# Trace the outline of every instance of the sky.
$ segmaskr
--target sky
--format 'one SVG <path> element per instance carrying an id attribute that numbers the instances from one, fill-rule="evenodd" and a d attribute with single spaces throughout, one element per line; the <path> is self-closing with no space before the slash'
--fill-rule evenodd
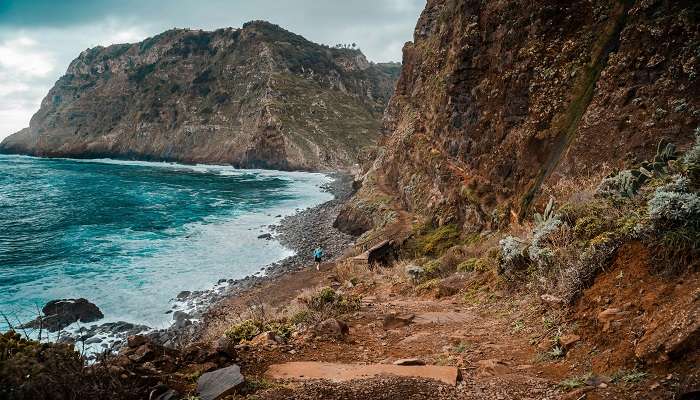
<path id="1" fill-rule="evenodd" d="M 261 19 L 277 24 L 314 42 L 331 45 L 338 43 L 356 43 L 370 60 L 376 62 L 401 61 L 401 50 L 404 43 L 410 40 L 418 17 L 425 5 L 426 0 L 144 0 L 0 0 L 0 140 L 29 125 L 30 118 L 38 109 L 42 99 L 60 76 L 64 74 L 70 62 L 83 50 L 99 45 L 105 46 L 117 43 L 137 42 L 171 28 L 187 28 L 211 30 L 226 27 L 240 27 L 244 22 Z"/>

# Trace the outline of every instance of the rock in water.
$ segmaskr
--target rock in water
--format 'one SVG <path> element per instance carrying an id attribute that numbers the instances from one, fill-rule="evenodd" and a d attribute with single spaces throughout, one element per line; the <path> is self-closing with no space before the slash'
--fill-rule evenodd
<path id="1" fill-rule="evenodd" d="M 143 344 L 147 343 L 148 339 L 145 336 L 141 335 L 132 335 L 127 337 L 127 347 L 130 348 L 136 348 L 143 345 Z"/>
<path id="2" fill-rule="evenodd" d="M 64 328 L 75 322 L 79 321 L 84 323 L 93 322 L 103 318 L 103 314 L 96 305 L 83 298 L 77 299 L 65 299 L 53 300 L 47 303 L 42 309 L 44 316 L 39 317 L 32 321 L 20 327 L 24 328 L 45 329 L 51 332 L 55 332 Z"/>
<path id="3" fill-rule="evenodd" d="M 191 292 L 189 291 L 182 291 L 176 296 L 177 300 L 183 300 L 188 298 L 191 294 Z"/>
<path id="4" fill-rule="evenodd" d="M 228 367 L 202 374 L 197 383 L 197 391 L 201 400 L 214 400 L 222 398 L 235 392 L 236 388 L 240 386 L 244 381 L 244 377 L 240 372 L 240 367 L 234 364 Z"/>

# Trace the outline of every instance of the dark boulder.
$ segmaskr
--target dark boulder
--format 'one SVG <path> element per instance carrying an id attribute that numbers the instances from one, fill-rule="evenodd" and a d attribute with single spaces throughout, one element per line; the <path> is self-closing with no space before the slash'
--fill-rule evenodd
<path id="1" fill-rule="evenodd" d="M 103 318 L 103 314 L 96 305 L 83 298 L 77 299 L 67 299 L 53 300 L 47 303 L 42 309 L 43 315 L 28 323 L 21 326 L 23 328 L 45 329 L 51 332 L 59 331 L 73 323 L 79 321 L 85 323 L 93 322 Z"/>
<path id="2" fill-rule="evenodd" d="M 191 294 L 191 292 L 189 291 L 182 291 L 176 296 L 177 300 L 184 300 L 188 298 Z"/>
<path id="3" fill-rule="evenodd" d="M 244 383 L 244 378 L 240 371 L 240 367 L 234 364 L 228 367 L 202 374 L 197 383 L 197 391 L 201 400 L 213 400 L 220 399 L 235 393 L 236 389 Z"/>
<path id="4" fill-rule="evenodd" d="M 387 266 L 397 259 L 397 250 L 395 244 L 393 240 L 388 240 L 378 244 L 374 246 L 368 250 L 367 261 L 370 266 L 377 264 L 383 266 Z"/>
<path id="5" fill-rule="evenodd" d="M 313 333 L 317 336 L 322 336 L 333 337 L 338 339 L 342 339 L 349 334 L 349 328 L 347 324 L 343 321 L 332 318 L 320 322 L 313 327 Z"/>

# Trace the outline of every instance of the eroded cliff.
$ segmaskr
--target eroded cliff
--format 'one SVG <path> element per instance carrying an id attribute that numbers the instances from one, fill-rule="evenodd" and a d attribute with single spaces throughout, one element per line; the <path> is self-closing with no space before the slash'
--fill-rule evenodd
<path id="1" fill-rule="evenodd" d="M 71 63 L 66 73 L 49 92 L 27 128 L 6 139 L 0 146 L 0 151 L 45 156 L 90 157 L 109 157 L 205 163 L 224 163 L 242 167 L 318 170 L 345 167 L 354 163 L 359 152 L 374 143 L 379 133 L 381 116 L 392 93 L 400 64 L 371 64 L 359 50 L 339 49 L 318 45 L 268 22 L 256 21 L 244 25 L 242 29 L 222 29 L 211 32 L 177 29 L 168 31 L 139 43 L 87 49 Z"/>
<path id="2" fill-rule="evenodd" d="M 385 115 L 384 148 L 364 179 L 365 185 L 353 206 L 345 210 L 340 224 L 381 225 L 385 207 L 377 203 L 378 182 L 397 194 L 406 209 L 433 218 L 437 224 L 458 223 L 468 232 L 497 227 L 513 219 L 522 218 L 542 196 L 537 197 L 542 186 L 564 178 L 576 178 L 598 173 L 603 167 L 618 168 L 652 157 L 661 139 L 686 147 L 700 121 L 700 101 L 698 79 L 698 3 L 690 1 L 536 1 L 532 2 L 510 1 L 430 0 L 416 25 L 414 40 L 404 47 L 403 69 L 396 90 Z"/>

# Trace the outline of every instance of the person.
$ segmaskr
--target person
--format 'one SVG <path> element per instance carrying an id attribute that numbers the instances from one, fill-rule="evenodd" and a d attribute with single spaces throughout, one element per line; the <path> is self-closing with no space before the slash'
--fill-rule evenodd
<path id="1" fill-rule="evenodd" d="M 317 247 L 313 252 L 314 260 L 316 263 L 316 268 L 318 272 L 320 269 L 320 265 L 322 260 L 323 254 L 323 250 L 321 247 Z"/>

